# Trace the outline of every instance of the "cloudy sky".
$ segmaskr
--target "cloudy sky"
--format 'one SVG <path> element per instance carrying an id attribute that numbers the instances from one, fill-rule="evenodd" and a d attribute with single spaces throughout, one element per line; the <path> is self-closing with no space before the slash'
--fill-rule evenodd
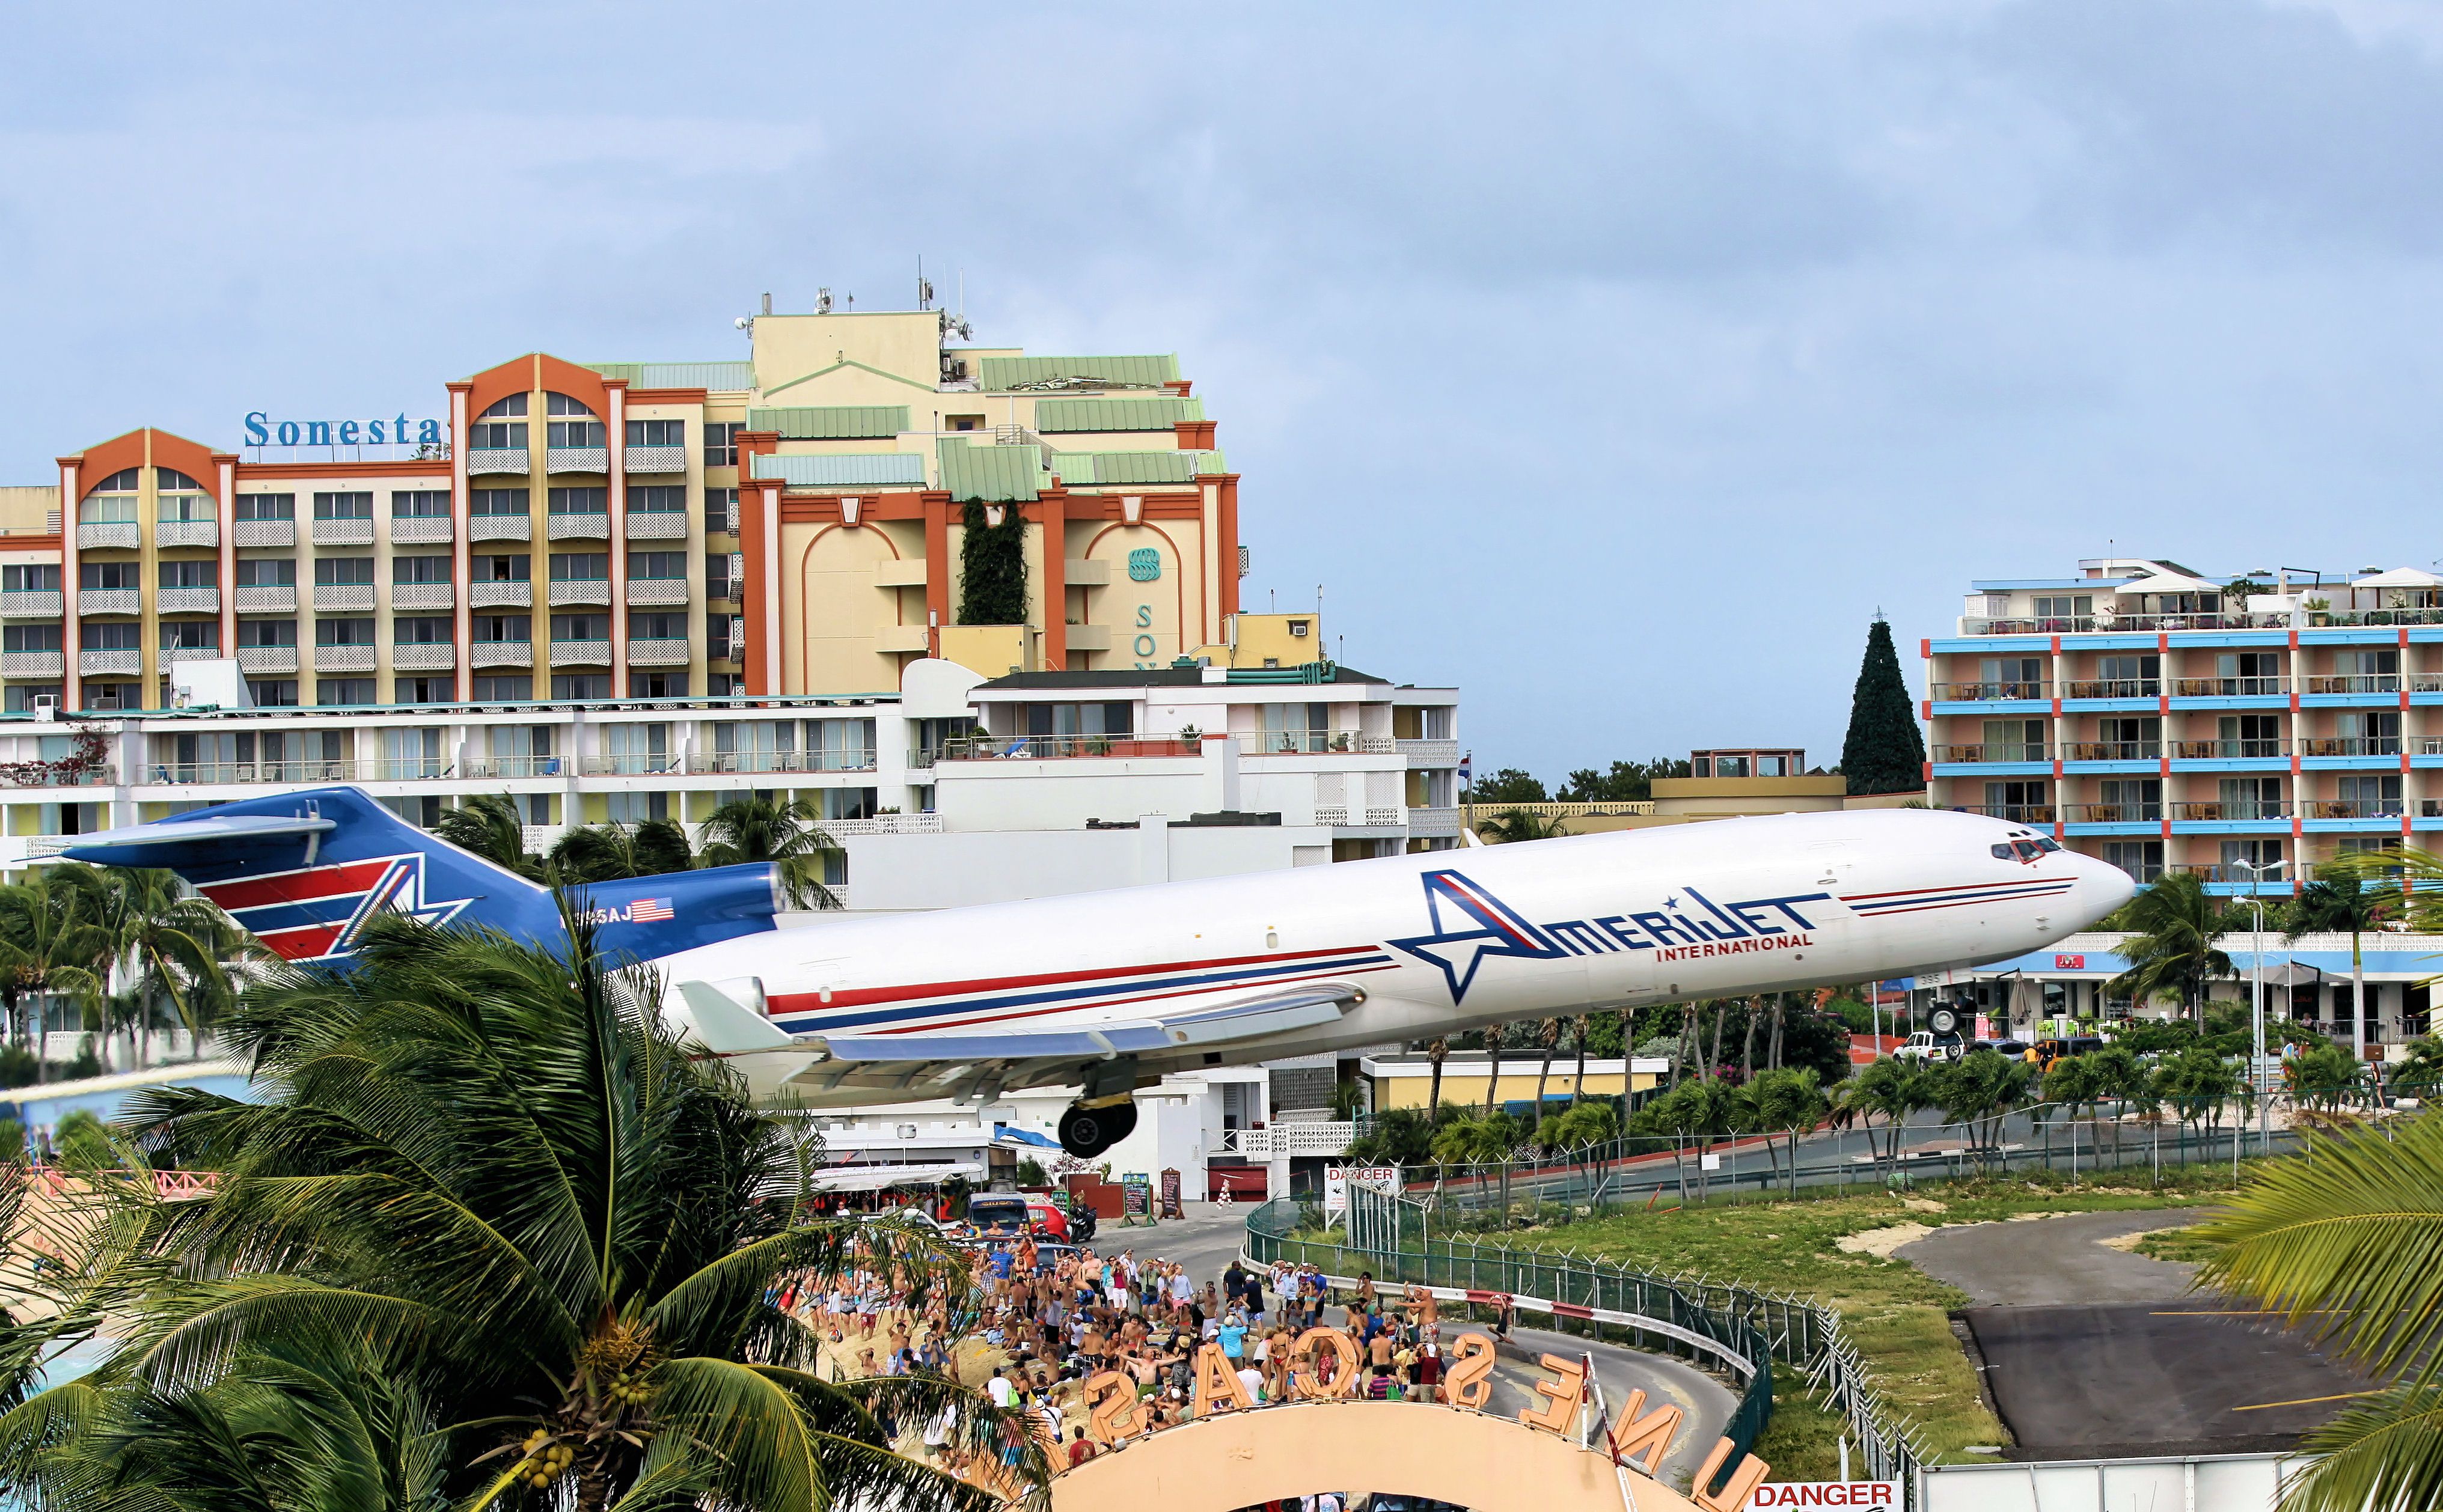
<path id="1" fill-rule="evenodd" d="M 0 482 L 47 482 L 54 455 L 147 422 L 233 446 L 244 411 L 435 413 L 441 380 L 538 346 L 580 360 L 743 356 L 731 321 L 767 289 L 786 311 L 827 283 L 871 309 L 908 303 L 916 256 L 964 296 L 980 341 L 1056 351 L 1177 351 L 1243 482 L 1253 607 L 1324 605 L 1349 663 L 1403 681 L 1460 684 L 1477 761 L 1544 773 L 1711 744 L 1795 742 L 1835 758 L 1867 620 L 1882 610 L 1907 648 L 1948 627 L 1970 577 L 2065 574 L 2081 556 L 2165 555 L 2204 572 L 2428 564 L 2443 553 L 2437 516 L 2443 9 L 2412 0 L 1800 4 L 1613 7 L 770 6 L 11 7 L 0 24 Z"/>

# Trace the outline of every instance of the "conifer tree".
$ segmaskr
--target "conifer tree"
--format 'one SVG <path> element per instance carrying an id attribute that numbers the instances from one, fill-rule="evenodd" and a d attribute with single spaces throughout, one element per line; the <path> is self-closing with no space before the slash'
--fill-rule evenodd
<path id="1" fill-rule="evenodd" d="M 1889 626 L 1880 615 L 1872 624 L 1863 664 L 1855 685 L 1852 713 L 1843 749 L 1842 769 L 1850 794 L 1870 794 L 1917 791 L 1924 786 L 1925 749 L 1915 711 L 1900 668 Z"/>
<path id="2" fill-rule="evenodd" d="M 1015 504 L 1007 506 L 1001 525 L 989 525 L 983 500 L 972 498 L 964 501 L 963 514 L 962 585 L 959 623 L 966 625 L 1019 625 L 1026 622 L 1026 573 L 1022 519 Z"/>

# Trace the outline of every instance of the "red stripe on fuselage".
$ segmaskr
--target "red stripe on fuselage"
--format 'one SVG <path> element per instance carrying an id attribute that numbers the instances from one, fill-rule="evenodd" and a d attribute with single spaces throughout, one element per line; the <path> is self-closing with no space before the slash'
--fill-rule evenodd
<path id="1" fill-rule="evenodd" d="M 768 1016 L 850 1007 L 902 1004 L 931 998 L 1076 982 L 1107 977 L 1129 977 L 1187 970 L 1203 970 L 1268 961 L 1292 961 L 1344 955 L 1379 948 L 1369 945 L 1325 950 L 1280 952 L 1254 956 L 1163 963 L 1132 967 L 1109 967 L 1060 973 L 876 988 L 835 990 L 826 1003 L 817 992 L 776 995 L 769 999 Z M 955 1009 L 957 1004 L 945 1004 L 945 1010 Z"/>
<path id="2" fill-rule="evenodd" d="M 1458 879 L 1452 878 L 1447 880 L 1453 890 L 1476 902 L 1495 928 L 1509 936 L 1516 943 L 1537 949 L 1544 948 L 1539 941 L 1523 933 L 1505 917 L 1505 911 Z"/>
<path id="3" fill-rule="evenodd" d="M 395 857 L 328 866 L 259 878 L 238 879 L 201 885 L 198 890 L 217 905 L 231 912 L 276 903 L 307 902 L 368 891 L 377 884 Z"/>
<path id="4" fill-rule="evenodd" d="M 2075 882 L 2075 877 L 2059 877 L 2039 875 L 1988 883 L 1968 883 L 1861 894 L 1839 895 L 1844 902 L 1851 902 L 1933 893 L 1965 892 L 2025 887 L 2041 884 L 2057 883 L 2067 884 Z"/>
<path id="5" fill-rule="evenodd" d="M 1083 1002 L 1053 1004 L 944 1022 L 929 1022 L 919 1025 L 878 1029 L 872 1031 L 876 1036 L 921 1033 L 980 1024 L 1121 1006 L 1129 1004 L 1212 994 L 1258 987 L 1266 990 L 1307 982 L 1401 969 L 1396 962 L 1347 969 L 1324 969 L 1309 974 L 1266 980 L 1260 983 L 1207 985 L 1166 992 Z M 797 1032 L 816 1032 L 819 1029 L 800 1029 Z"/>

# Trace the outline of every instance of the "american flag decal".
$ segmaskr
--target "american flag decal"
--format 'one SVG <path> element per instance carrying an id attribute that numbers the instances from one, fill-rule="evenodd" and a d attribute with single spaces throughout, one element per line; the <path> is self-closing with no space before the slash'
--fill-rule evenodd
<path id="1" fill-rule="evenodd" d="M 630 906 L 629 915 L 631 922 L 649 922 L 670 921 L 675 918 L 670 899 L 646 899 L 634 901 Z"/>

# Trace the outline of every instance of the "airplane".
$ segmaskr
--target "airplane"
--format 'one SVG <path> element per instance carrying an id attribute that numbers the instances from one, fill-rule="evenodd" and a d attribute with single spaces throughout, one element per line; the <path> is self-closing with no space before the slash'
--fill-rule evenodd
<path id="1" fill-rule="evenodd" d="M 754 864 L 572 886 L 572 912 L 594 926 L 597 949 L 658 971 L 667 986 L 662 1011 L 698 1046 L 743 1072 L 754 1096 L 813 1108 L 945 1099 L 977 1106 L 1026 1086 L 1078 1087 L 1057 1128 L 1063 1149 L 1092 1158 L 1135 1126 L 1135 1094 L 1173 1072 L 1446 1036 L 1512 1021 L 1885 978 L 2006 958 L 2053 942 L 2116 911 L 2136 890 L 2128 875 L 2022 824 L 1944 811 L 1881 810 L 1764 816 L 1399 856 L 921 913 L 845 917 L 782 929 L 775 868 Z M 408 825 L 356 788 L 331 787 L 250 799 L 82 837 L 63 853 L 79 862 L 171 868 L 286 959 L 346 967 L 370 919 L 393 911 L 442 925 L 485 925 L 560 952 L 569 941 L 552 891 Z"/>

